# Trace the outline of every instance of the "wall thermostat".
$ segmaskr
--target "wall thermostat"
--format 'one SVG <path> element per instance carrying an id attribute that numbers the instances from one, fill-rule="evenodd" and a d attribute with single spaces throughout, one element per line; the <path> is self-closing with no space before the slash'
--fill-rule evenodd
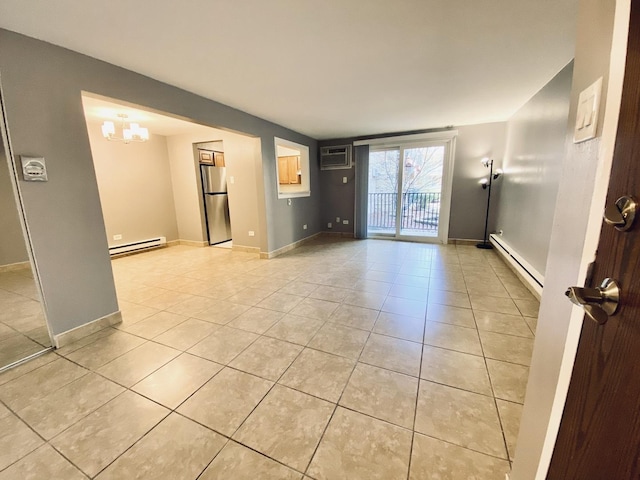
<path id="1" fill-rule="evenodd" d="M 44 157 L 20 156 L 21 160 L 23 176 L 24 181 L 37 181 L 44 182 L 48 180 L 45 161 Z"/>

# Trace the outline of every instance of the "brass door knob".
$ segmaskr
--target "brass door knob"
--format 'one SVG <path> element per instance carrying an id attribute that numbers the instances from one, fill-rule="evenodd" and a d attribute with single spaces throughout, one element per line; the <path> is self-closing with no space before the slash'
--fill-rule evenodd
<path id="1" fill-rule="evenodd" d="M 614 279 L 606 278 L 598 288 L 592 288 L 570 287 L 565 293 L 569 300 L 576 305 L 583 307 L 585 314 L 599 325 L 606 323 L 609 317 L 615 314 L 619 306 L 620 294 L 620 289 L 618 284 Z"/>
<path id="2" fill-rule="evenodd" d="M 630 229 L 634 221 L 637 208 L 637 203 L 634 197 L 628 196 L 619 197 L 615 204 L 607 206 L 604 213 L 604 222 L 613 226 L 620 231 L 626 231 Z"/>

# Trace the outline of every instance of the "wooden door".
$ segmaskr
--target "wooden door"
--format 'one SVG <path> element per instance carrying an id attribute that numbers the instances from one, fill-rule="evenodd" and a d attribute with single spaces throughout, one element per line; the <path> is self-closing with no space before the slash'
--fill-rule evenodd
<path id="1" fill-rule="evenodd" d="M 640 217 L 630 231 L 621 232 L 608 225 L 603 225 L 590 286 L 597 286 L 603 278 L 610 277 L 619 281 L 621 288 L 621 300 L 618 312 L 601 327 L 588 318 L 584 319 L 568 395 L 547 479 L 613 480 L 636 479 L 640 477 Z M 624 194 L 640 198 L 640 2 L 632 2 L 628 50 L 621 109 L 607 202 L 609 206 Z"/>

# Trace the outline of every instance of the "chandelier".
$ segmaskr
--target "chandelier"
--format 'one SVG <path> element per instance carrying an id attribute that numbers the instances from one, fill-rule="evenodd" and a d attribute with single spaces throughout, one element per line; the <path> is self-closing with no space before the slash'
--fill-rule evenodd
<path id="1" fill-rule="evenodd" d="M 149 138 L 149 133 L 147 128 L 140 127 L 138 123 L 127 123 L 128 114 L 119 114 L 117 115 L 120 120 L 120 126 L 121 134 L 120 136 L 116 135 L 116 127 L 113 121 L 105 121 L 102 126 L 102 134 L 107 140 L 116 141 L 121 141 L 127 144 L 131 142 L 146 142 Z"/>

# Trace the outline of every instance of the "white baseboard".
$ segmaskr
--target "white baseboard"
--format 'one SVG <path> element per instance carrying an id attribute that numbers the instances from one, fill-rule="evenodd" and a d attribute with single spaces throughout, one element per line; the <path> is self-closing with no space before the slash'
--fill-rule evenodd
<path id="1" fill-rule="evenodd" d="M 484 240 L 474 239 L 467 239 L 449 238 L 448 241 L 449 244 L 460 245 L 468 245 L 473 246 L 477 244 L 482 242 Z"/>
<path id="2" fill-rule="evenodd" d="M 260 254 L 260 249 L 259 247 L 255 247 L 239 245 L 232 245 L 232 251 L 247 253 Z"/>
<path id="3" fill-rule="evenodd" d="M 320 233 L 323 236 L 331 237 L 350 238 L 354 238 L 354 233 L 352 232 L 335 232 L 325 231 Z"/>
<path id="4" fill-rule="evenodd" d="M 107 327 L 122 323 L 122 316 L 120 311 L 118 311 L 90 322 L 54 336 L 54 344 L 56 348 L 61 348 L 70 344 Z"/>
<path id="5" fill-rule="evenodd" d="M 500 237 L 494 234 L 490 234 L 490 241 L 496 248 L 496 252 L 500 255 L 503 260 L 514 272 L 538 300 L 541 299 L 544 283 L 544 276 L 540 273 L 516 251 L 506 242 Z"/>
<path id="6" fill-rule="evenodd" d="M 183 240 L 181 239 L 176 241 L 178 245 L 182 245 L 196 247 L 205 247 L 209 245 L 208 241 L 201 241 Z"/>
<path id="7" fill-rule="evenodd" d="M 260 259 L 270 259 L 283 254 L 296 248 L 300 246 L 321 235 L 322 231 L 305 238 L 285 246 L 271 252 L 260 252 Z"/>
<path id="8" fill-rule="evenodd" d="M 27 262 L 21 262 L 10 264 L 4 265 L 0 265 L 0 273 L 4 273 L 8 272 L 17 271 L 23 270 L 32 268 L 31 267 L 31 265 L 29 261 L 25 261 Z"/>

